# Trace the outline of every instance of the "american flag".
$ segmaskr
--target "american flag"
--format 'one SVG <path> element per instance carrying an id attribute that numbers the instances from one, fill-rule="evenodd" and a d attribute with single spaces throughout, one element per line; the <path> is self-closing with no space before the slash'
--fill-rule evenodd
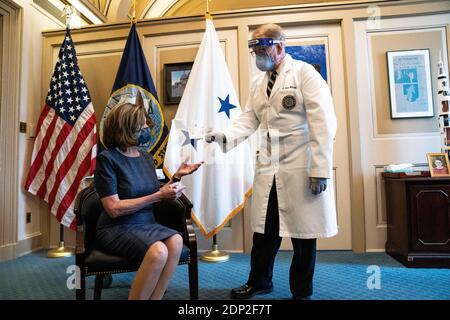
<path id="1" fill-rule="evenodd" d="M 82 181 L 84 177 L 92 174 L 95 168 L 96 146 L 96 121 L 93 107 L 87 87 L 79 68 L 73 41 L 68 30 L 61 46 L 46 99 L 45 105 L 38 121 L 30 171 L 27 178 L 25 189 L 42 199 L 49 204 L 50 210 L 62 225 L 75 229 L 76 225 L 74 210 L 75 196 L 83 188 Z"/>

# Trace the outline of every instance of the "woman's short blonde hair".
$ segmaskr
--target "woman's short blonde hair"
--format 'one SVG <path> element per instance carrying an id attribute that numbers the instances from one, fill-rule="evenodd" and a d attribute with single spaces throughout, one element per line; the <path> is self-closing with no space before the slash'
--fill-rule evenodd
<path id="1" fill-rule="evenodd" d="M 105 147 L 109 149 L 118 148 L 124 151 L 129 147 L 136 146 L 138 145 L 138 132 L 145 124 L 147 120 L 147 112 L 144 106 L 140 106 L 129 103 L 124 103 L 111 110 L 104 122 L 102 134 L 102 140 Z"/>

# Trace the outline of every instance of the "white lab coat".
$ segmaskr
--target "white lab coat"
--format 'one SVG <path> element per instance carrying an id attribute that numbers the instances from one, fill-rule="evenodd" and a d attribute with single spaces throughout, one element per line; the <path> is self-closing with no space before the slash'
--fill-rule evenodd
<path id="1" fill-rule="evenodd" d="M 279 236 L 305 239 L 329 237 L 337 234 L 336 212 L 332 179 L 332 165 L 333 143 L 336 131 L 336 119 L 331 94 L 327 84 L 313 66 L 304 62 L 295 60 L 287 54 L 277 71 L 278 75 L 270 97 L 266 93 L 268 78 L 268 73 L 261 74 L 254 81 L 248 101 L 240 117 L 224 132 L 227 142 L 223 147 L 223 151 L 227 152 L 257 130 L 259 140 L 257 149 L 251 213 L 252 228 L 254 232 L 264 233 L 265 221 L 269 195 L 275 177 L 279 209 Z M 329 178 L 326 191 L 314 196 L 309 188 L 309 177 L 318 177 Z"/>

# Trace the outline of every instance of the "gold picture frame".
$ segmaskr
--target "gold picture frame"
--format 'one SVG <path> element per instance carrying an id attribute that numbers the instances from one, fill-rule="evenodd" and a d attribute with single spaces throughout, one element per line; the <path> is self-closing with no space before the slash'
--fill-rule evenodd
<path id="1" fill-rule="evenodd" d="M 428 165 L 429 165 L 430 173 L 432 177 L 445 177 L 450 176 L 450 165 L 449 158 L 447 153 L 427 153 Z"/>

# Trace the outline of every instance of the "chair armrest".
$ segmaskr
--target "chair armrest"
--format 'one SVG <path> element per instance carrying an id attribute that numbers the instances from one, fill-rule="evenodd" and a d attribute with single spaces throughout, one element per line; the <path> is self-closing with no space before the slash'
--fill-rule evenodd
<path id="1" fill-rule="evenodd" d="M 92 187 L 92 185 L 91 185 L 80 191 L 76 198 L 75 202 L 74 211 L 76 218 L 76 243 L 75 254 L 77 255 L 86 253 L 85 252 L 85 234 L 84 229 L 83 218 L 81 212 L 81 205 L 86 195 Z"/>
<path id="2" fill-rule="evenodd" d="M 85 238 L 84 227 L 81 214 L 80 211 L 80 202 L 79 197 L 77 197 L 77 201 L 75 205 L 75 213 L 77 221 L 76 232 L 76 244 L 75 253 L 76 255 L 85 253 Z"/>
<path id="3" fill-rule="evenodd" d="M 80 209 L 81 197 L 85 192 L 81 192 L 78 196 L 75 205 L 75 212 L 77 221 L 76 232 L 76 238 L 75 257 L 75 261 L 76 265 L 80 268 L 81 275 L 84 275 L 85 269 L 85 237 L 84 226 L 81 215 Z M 84 281 L 84 276 L 81 276 L 82 280 L 80 281 Z"/>
<path id="4" fill-rule="evenodd" d="M 85 244 L 84 246 L 85 240 L 84 231 L 84 227 L 81 223 L 81 225 L 77 225 L 76 236 L 76 244 L 75 253 L 76 255 L 85 253 Z"/>
<path id="5" fill-rule="evenodd" d="M 177 200 L 181 201 L 186 208 L 185 212 L 186 226 L 187 235 L 187 239 L 185 239 L 185 243 L 189 248 L 192 253 L 193 251 L 197 252 L 197 240 L 192 221 L 192 210 L 193 206 L 189 199 L 183 194 L 182 194 L 180 198 Z"/>
<path id="6" fill-rule="evenodd" d="M 78 224 L 77 226 L 76 233 L 76 237 L 75 258 L 75 263 L 76 265 L 79 269 L 81 282 L 84 283 L 85 279 L 84 278 L 86 270 L 85 257 L 86 259 L 85 244 L 85 237 L 84 228 L 83 224 Z"/>
<path id="7" fill-rule="evenodd" d="M 191 220 L 192 216 L 191 216 L 193 205 L 184 193 L 182 193 L 182 194 L 178 199 L 185 207 L 186 208 L 185 213 L 185 219 L 187 220 Z M 192 222 L 191 223 L 192 225 Z"/>

